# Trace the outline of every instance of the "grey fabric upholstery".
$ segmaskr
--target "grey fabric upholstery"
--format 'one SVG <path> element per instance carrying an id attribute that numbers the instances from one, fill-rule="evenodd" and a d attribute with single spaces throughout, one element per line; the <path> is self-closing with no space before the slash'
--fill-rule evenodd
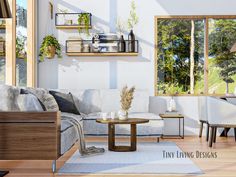
<path id="1" fill-rule="evenodd" d="M 22 94 L 18 96 L 17 101 L 20 111 L 30 112 L 34 111 L 35 112 L 39 112 L 43 111 L 43 109 L 38 100 L 37 97 L 31 94 Z"/>
<path id="2" fill-rule="evenodd" d="M 4 85 L 0 85 L 0 111 L 18 111 L 20 110 L 17 103 L 17 99 L 20 93 L 20 89 L 17 88 L 12 86 Z"/>
<path id="3" fill-rule="evenodd" d="M 76 133 L 75 127 L 70 124 L 66 121 L 62 120 L 61 123 L 61 155 L 68 151 L 76 142 L 78 139 L 76 137 L 77 134 Z M 62 111 L 61 116 L 62 117 L 73 117 L 77 119 L 83 123 L 83 120 L 81 115 L 77 115 L 69 113 L 63 113 Z"/>

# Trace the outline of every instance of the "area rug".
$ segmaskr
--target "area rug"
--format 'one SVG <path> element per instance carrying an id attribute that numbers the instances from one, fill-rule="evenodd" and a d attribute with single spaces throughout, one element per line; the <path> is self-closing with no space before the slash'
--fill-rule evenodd
<path id="1" fill-rule="evenodd" d="M 177 155 L 183 153 L 177 146 L 175 143 L 169 142 L 162 142 L 158 143 L 141 143 L 137 144 L 137 151 L 133 152 L 117 152 L 107 151 L 107 144 L 103 143 L 94 143 L 88 145 L 94 145 L 100 147 L 104 147 L 106 150 L 105 154 L 83 158 L 79 155 L 81 154 L 77 151 L 73 155 L 64 165 L 58 172 L 59 175 L 67 174 L 71 175 L 86 174 L 202 174 L 202 172 L 190 159 L 185 157 L 179 158 Z M 171 152 L 175 156 L 167 156 L 166 152 Z"/>

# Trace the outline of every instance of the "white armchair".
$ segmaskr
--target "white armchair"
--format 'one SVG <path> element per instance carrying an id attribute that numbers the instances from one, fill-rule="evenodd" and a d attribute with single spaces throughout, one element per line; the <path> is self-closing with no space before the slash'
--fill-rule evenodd
<path id="1" fill-rule="evenodd" d="M 202 133 L 204 124 L 208 125 L 207 126 L 206 135 L 206 141 L 208 141 L 209 137 L 209 127 L 208 122 L 207 107 L 207 97 L 205 96 L 199 96 L 198 99 L 198 110 L 199 114 L 200 128 L 199 137 L 202 137 Z"/>
<path id="2" fill-rule="evenodd" d="M 211 129 L 210 136 L 209 147 L 212 147 L 212 143 L 215 142 L 216 142 L 216 136 L 217 128 L 223 127 L 226 128 L 234 128 L 234 132 L 236 136 L 236 105 L 234 105 L 224 100 L 212 97 L 207 97 L 207 106 L 208 120 L 209 126 Z"/>

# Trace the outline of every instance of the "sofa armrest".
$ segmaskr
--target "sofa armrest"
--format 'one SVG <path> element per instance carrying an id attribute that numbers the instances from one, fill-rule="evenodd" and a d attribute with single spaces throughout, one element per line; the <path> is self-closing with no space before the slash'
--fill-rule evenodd
<path id="1" fill-rule="evenodd" d="M 0 160 L 57 160 L 60 156 L 60 125 L 61 127 L 60 118 L 60 112 L 0 112 Z"/>

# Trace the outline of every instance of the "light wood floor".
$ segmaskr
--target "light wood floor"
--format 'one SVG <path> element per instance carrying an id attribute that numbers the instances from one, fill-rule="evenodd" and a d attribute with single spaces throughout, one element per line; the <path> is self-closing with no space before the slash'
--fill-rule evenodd
<path id="1" fill-rule="evenodd" d="M 176 143 L 183 151 L 189 152 L 193 151 L 193 152 L 197 151 L 206 152 L 217 152 L 217 158 L 213 159 L 209 158 L 209 159 L 203 158 L 205 159 L 192 159 L 203 171 L 206 174 L 196 176 L 209 177 L 236 177 L 236 143 L 233 137 L 223 138 L 217 138 L 217 142 L 212 149 L 208 147 L 204 137 L 201 139 L 197 137 L 187 137 L 183 140 L 173 140 L 175 139 L 161 140 L 162 141 L 172 141 Z M 54 176 L 51 171 L 51 161 L 4 161 L 0 161 L 0 169 L 10 169 L 10 174 L 6 177 L 45 177 L 60 176 L 56 174 Z M 128 175 L 130 177 L 143 176 L 154 177 L 152 176 L 164 177 L 177 176 L 175 175 Z M 94 141 L 98 142 L 99 141 L 104 141 L 104 142 L 108 141 L 104 138 L 89 138 L 88 141 Z M 74 149 L 66 154 L 61 160 L 62 161 L 66 159 L 72 155 L 72 151 L 77 149 L 74 146 Z M 140 138 L 139 141 L 146 141 L 154 142 L 157 140 L 153 138 Z M 91 176 L 104 176 L 109 177 L 112 175 L 90 175 Z M 62 177 L 70 177 L 69 175 L 61 176 Z M 126 141 L 123 137 L 120 141 Z M 88 175 L 80 175 L 84 177 Z M 192 177 L 195 175 L 188 175 Z M 117 176 L 116 174 L 111 176 Z M 124 175 L 118 175 L 121 176 L 126 176 Z M 184 176 L 182 175 L 176 175 L 179 176 Z"/>

